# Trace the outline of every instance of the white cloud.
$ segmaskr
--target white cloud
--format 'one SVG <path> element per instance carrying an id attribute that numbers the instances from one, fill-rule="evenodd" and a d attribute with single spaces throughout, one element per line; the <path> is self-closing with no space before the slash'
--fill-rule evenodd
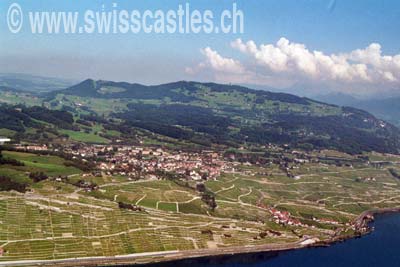
<path id="1" fill-rule="evenodd" d="M 239 61 L 229 58 L 225 58 L 220 55 L 209 47 L 205 47 L 207 48 L 201 49 L 202 54 L 206 57 L 206 62 L 202 65 L 199 67 L 204 67 L 209 66 L 213 69 L 220 72 L 223 72 L 235 74 L 241 74 L 244 72 L 244 68 Z"/>
<path id="2" fill-rule="evenodd" d="M 231 43 L 232 47 L 249 56 L 261 66 L 265 67 L 267 71 L 278 72 L 302 76 L 309 79 L 316 80 L 329 80 L 347 82 L 370 82 L 372 78 L 369 75 L 369 69 L 365 62 L 353 63 L 349 63 L 349 56 L 343 55 L 327 55 L 319 51 L 310 51 L 304 44 L 290 43 L 286 38 L 281 38 L 275 45 L 271 44 L 261 45 L 258 48 L 253 41 L 244 43 L 239 39 Z"/>
<path id="3" fill-rule="evenodd" d="M 380 78 L 384 80 L 390 82 L 400 82 L 400 55 L 391 56 L 383 55 L 382 56 L 381 45 L 376 43 L 373 43 L 365 49 L 358 49 L 350 53 L 348 57 L 351 61 L 361 62 L 370 66 L 375 72 L 376 78 Z"/>
<path id="4" fill-rule="evenodd" d="M 196 69 L 190 69 L 192 74 L 202 71 L 211 71 L 216 79 L 226 81 L 230 77 L 234 76 L 236 80 L 231 82 L 249 83 L 272 86 L 278 84 L 297 84 L 328 85 L 332 87 L 342 87 L 360 90 L 374 87 L 378 88 L 385 87 L 392 88 L 400 85 L 400 55 L 391 56 L 383 55 L 379 44 L 373 43 L 364 49 L 359 49 L 346 53 L 328 55 L 320 51 L 311 51 L 303 44 L 291 42 L 285 38 L 281 38 L 276 44 L 264 44 L 258 45 L 253 41 L 244 42 L 240 39 L 233 41 L 230 46 L 246 57 L 242 62 L 233 58 L 225 58 L 216 51 L 208 47 L 201 50 L 206 59 L 198 65 Z M 242 75 L 239 78 L 233 75 Z"/>

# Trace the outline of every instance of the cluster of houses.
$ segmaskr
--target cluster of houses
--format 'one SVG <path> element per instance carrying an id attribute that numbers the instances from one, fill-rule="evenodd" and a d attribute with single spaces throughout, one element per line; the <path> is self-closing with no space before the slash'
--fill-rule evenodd
<path id="1" fill-rule="evenodd" d="M 314 217 L 313 216 L 313 221 L 324 224 L 338 225 L 341 223 L 337 221 L 336 220 L 323 218 L 318 219 Z"/>
<path id="2" fill-rule="evenodd" d="M 303 224 L 298 220 L 294 218 L 292 218 L 290 212 L 286 211 L 281 211 L 275 208 L 270 208 L 269 211 L 277 224 L 287 225 L 294 226 L 306 226 Z"/>
<path id="3" fill-rule="evenodd" d="M 281 211 L 275 208 L 269 208 L 269 212 L 270 212 L 275 222 L 275 223 L 283 225 L 293 226 L 304 227 L 309 227 L 309 225 L 304 224 L 297 219 L 292 217 L 289 211 Z M 317 219 L 314 216 L 313 221 L 324 224 L 339 225 L 340 225 L 340 222 L 331 219 L 321 218 Z"/>
<path id="4" fill-rule="evenodd" d="M 203 180 L 216 179 L 222 172 L 231 170 L 221 154 L 214 151 L 205 151 L 193 152 L 164 150 L 158 147 L 141 147 L 122 145 L 68 145 L 62 148 L 62 152 L 85 161 L 91 161 L 97 164 L 99 172 L 102 172 L 108 175 L 114 175 L 127 176 L 131 178 L 157 178 L 156 176 L 159 171 L 166 173 L 172 173 L 185 176 L 186 178 L 197 181 Z M 49 146 L 45 144 L 16 144 L 14 149 L 25 151 L 47 151 L 60 152 L 59 148 Z"/>
<path id="5" fill-rule="evenodd" d="M 17 144 L 16 146 L 15 144 L 15 149 L 19 150 L 30 151 L 47 151 L 51 148 L 44 144 L 25 144 Z"/>
<path id="6" fill-rule="evenodd" d="M 211 151 L 192 152 L 174 151 L 166 151 L 161 148 L 143 147 L 100 145 L 85 145 L 85 146 L 66 148 L 63 152 L 85 159 L 90 159 L 96 162 L 100 170 L 108 174 L 118 175 L 132 177 L 141 177 L 152 176 L 159 171 L 180 174 L 185 176 L 193 180 L 216 179 L 223 170 L 227 169 L 226 163 L 218 153 Z"/>

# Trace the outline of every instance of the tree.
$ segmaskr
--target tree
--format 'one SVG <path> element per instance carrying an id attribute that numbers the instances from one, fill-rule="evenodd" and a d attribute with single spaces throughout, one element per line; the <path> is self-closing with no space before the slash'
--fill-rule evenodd
<path id="1" fill-rule="evenodd" d="M 48 179 L 48 176 L 42 172 L 32 172 L 31 174 L 30 172 L 29 178 L 33 180 L 35 183 Z"/>

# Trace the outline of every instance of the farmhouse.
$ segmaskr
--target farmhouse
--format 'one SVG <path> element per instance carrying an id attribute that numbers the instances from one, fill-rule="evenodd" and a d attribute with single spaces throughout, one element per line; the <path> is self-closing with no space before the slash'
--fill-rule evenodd
<path id="1" fill-rule="evenodd" d="M 4 143 L 12 141 L 8 138 L 0 137 L 0 145 L 4 145 Z"/>

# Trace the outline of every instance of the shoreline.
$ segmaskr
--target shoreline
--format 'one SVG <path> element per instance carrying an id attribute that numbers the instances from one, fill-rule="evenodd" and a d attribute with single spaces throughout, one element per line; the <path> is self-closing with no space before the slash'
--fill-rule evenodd
<path id="1" fill-rule="evenodd" d="M 367 225 L 374 220 L 374 215 L 390 213 L 396 213 L 400 212 L 400 207 L 395 208 L 388 208 L 376 209 L 365 211 L 358 216 L 353 222 L 358 232 L 352 236 L 338 236 L 326 241 L 319 241 L 311 244 L 304 241 L 311 240 L 313 238 L 304 238 L 293 243 L 277 244 L 269 244 L 253 246 L 246 246 L 232 247 L 213 249 L 205 249 L 181 251 L 169 251 L 141 253 L 126 255 L 99 257 L 71 258 L 55 260 L 28 260 L 0 262 L 0 267 L 23 266 L 55 266 L 59 267 L 76 266 L 109 266 L 130 265 L 155 264 L 165 262 L 172 262 L 181 260 L 228 255 L 233 255 L 248 254 L 266 252 L 279 252 L 288 251 L 305 248 L 328 247 L 336 243 L 345 241 L 354 238 L 363 236 L 374 231 Z"/>
<path id="2" fill-rule="evenodd" d="M 356 228 L 356 233 L 352 236 L 346 237 L 348 236 L 338 236 L 326 241 L 321 241 L 311 245 L 308 247 L 318 247 L 325 246 L 327 247 L 336 243 L 345 241 L 354 238 L 361 237 L 370 233 L 374 231 L 374 228 L 370 228 L 368 224 L 375 220 L 375 216 L 381 214 L 400 213 L 400 206 L 395 208 L 390 208 L 374 209 L 365 211 L 360 214 L 353 222 Z"/>

